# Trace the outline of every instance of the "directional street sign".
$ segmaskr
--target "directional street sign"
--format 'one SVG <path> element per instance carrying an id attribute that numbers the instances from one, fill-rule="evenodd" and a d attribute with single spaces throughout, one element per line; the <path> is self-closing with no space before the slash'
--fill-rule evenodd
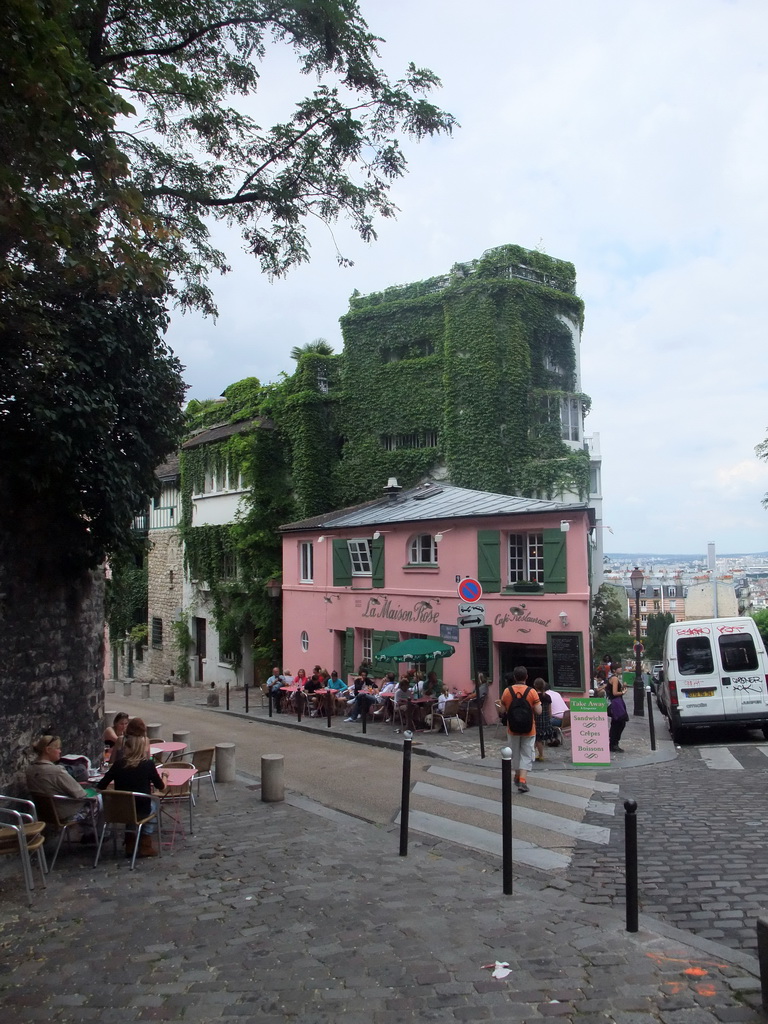
<path id="1" fill-rule="evenodd" d="M 484 613 L 480 614 L 476 613 L 458 616 L 457 625 L 461 628 L 468 628 L 486 625 L 485 624 L 485 617 Z"/>
<path id="2" fill-rule="evenodd" d="M 484 605 L 478 604 L 460 604 L 458 606 L 458 616 L 475 615 L 484 615 L 486 610 Z"/>
<path id="3" fill-rule="evenodd" d="M 479 601 L 482 596 L 482 587 L 478 580 L 470 577 L 466 577 L 460 581 L 457 587 L 458 596 L 463 602 L 472 603 Z"/>

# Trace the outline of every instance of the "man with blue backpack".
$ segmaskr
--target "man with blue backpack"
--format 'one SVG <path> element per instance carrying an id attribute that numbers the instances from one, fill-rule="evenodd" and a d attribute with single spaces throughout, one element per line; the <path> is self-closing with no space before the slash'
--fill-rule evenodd
<path id="1" fill-rule="evenodd" d="M 507 726 L 509 745 L 512 750 L 512 758 L 518 792 L 525 793 L 529 791 L 526 780 L 533 763 L 536 733 L 535 718 L 542 713 L 542 706 L 537 691 L 527 683 L 528 675 L 526 668 L 521 666 L 514 669 L 511 680 L 507 676 L 507 686 L 501 697 L 501 702 L 505 710 L 502 716 L 503 723 Z"/>

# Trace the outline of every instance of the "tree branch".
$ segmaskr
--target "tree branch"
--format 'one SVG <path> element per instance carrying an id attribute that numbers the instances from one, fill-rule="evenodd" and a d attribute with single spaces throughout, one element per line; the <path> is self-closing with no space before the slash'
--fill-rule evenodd
<path id="1" fill-rule="evenodd" d="M 91 52 L 89 47 L 89 57 L 95 69 L 134 58 L 149 56 L 169 56 L 182 50 L 204 36 L 225 27 L 246 24 L 265 24 L 275 20 L 273 15 L 268 15 L 262 18 L 247 17 L 228 19 L 209 24 L 188 35 L 176 43 L 165 47 L 158 47 L 119 51 L 108 56 L 97 58 Z M 109 0 L 103 0 L 104 4 Z"/>

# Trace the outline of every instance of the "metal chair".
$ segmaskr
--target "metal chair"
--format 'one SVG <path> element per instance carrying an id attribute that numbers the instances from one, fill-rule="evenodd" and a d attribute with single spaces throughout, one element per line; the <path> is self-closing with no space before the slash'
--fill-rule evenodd
<path id="1" fill-rule="evenodd" d="M 113 826 L 123 825 L 125 830 L 130 825 L 136 830 L 134 847 L 130 868 L 134 871 L 136 858 L 139 848 L 142 829 L 148 823 L 154 820 L 158 826 L 158 844 L 160 856 L 162 852 L 160 808 L 160 797 L 153 795 L 129 791 L 107 789 L 102 792 L 103 810 L 103 823 L 100 833 L 94 866 L 98 865 L 103 843 L 108 825 L 112 825 L 113 854 L 117 855 L 117 829 Z M 139 819 L 136 808 L 136 798 L 150 801 L 152 805 L 151 813 Z"/>
<path id="2" fill-rule="evenodd" d="M 81 823 L 74 818 L 71 811 L 72 798 L 61 795 L 47 794 L 32 792 L 30 795 L 35 806 L 38 818 L 50 826 L 52 831 L 58 832 L 58 840 L 53 857 L 48 870 L 53 871 L 63 841 L 66 835 L 68 845 L 71 849 L 71 841 L 68 832 L 73 828 L 79 828 Z M 70 813 L 60 815 L 59 810 L 65 806 Z"/>
<path id="3" fill-rule="evenodd" d="M 217 802 L 218 798 L 213 777 L 213 764 L 215 753 L 215 748 L 206 748 L 194 752 L 188 755 L 188 760 L 197 768 L 197 774 L 194 779 L 197 783 L 197 793 L 198 799 L 200 794 L 200 781 L 207 778 L 210 782 Z"/>
<path id="4" fill-rule="evenodd" d="M 34 888 L 34 879 L 31 866 L 30 853 L 36 853 L 44 889 L 46 885 L 45 875 L 47 870 L 45 854 L 43 849 L 45 838 L 45 823 L 37 820 L 35 808 L 31 801 L 0 795 L 0 856 L 6 855 L 10 856 L 19 855 L 22 863 L 22 871 L 29 905 L 32 905 L 32 892 Z"/>
<path id="5" fill-rule="evenodd" d="M 457 698 L 445 702 L 442 711 L 437 705 L 432 709 L 433 723 L 437 719 L 441 720 L 446 736 L 449 731 L 447 722 L 454 720 L 458 722 L 460 730 L 463 734 L 464 726 L 459 714 L 460 702 Z"/>

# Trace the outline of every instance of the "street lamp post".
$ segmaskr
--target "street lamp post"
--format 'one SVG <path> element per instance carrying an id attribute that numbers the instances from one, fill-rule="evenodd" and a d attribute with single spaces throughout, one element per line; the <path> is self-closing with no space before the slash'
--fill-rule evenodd
<path id="1" fill-rule="evenodd" d="M 636 566 L 630 576 L 630 582 L 635 594 L 635 678 L 633 688 L 633 716 L 644 717 L 645 698 L 642 676 L 642 657 L 643 649 L 641 639 L 640 595 L 644 585 L 644 573 Z"/>
<path id="2" fill-rule="evenodd" d="M 279 579 L 273 578 L 266 582 L 266 591 L 273 603 L 273 632 L 277 632 L 277 617 L 279 609 L 278 604 L 282 589 L 282 583 Z M 277 637 L 272 636 L 272 666 L 277 665 Z"/>

